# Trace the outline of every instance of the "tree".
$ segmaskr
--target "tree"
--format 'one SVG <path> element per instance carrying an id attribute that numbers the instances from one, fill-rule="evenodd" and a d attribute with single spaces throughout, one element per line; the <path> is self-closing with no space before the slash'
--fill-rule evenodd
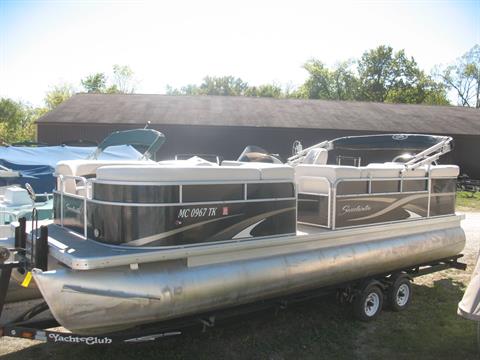
<path id="1" fill-rule="evenodd" d="M 247 88 L 244 93 L 245 96 L 260 97 L 264 97 L 279 98 L 283 96 L 282 88 L 279 85 L 275 84 L 264 84 L 262 85 L 256 86 L 252 86 Z"/>
<path id="2" fill-rule="evenodd" d="M 68 100 L 74 93 L 72 86 L 67 84 L 60 84 L 62 85 L 57 85 L 50 89 L 46 94 L 44 100 L 48 110 L 52 110 L 66 100 Z"/>
<path id="3" fill-rule="evenodd" d="M 224 76 L 220 77 L 210 76 L 206 76 L 200 85 L 193 84 L 189 84 L 180 88 L 181 89 L 174 88 L 168 85 L 166 89 L 168 95 L 214 95 L 235 96 L 239 96 L 243 95 L 248 86 L 242 79 L 231 76 Z"/>
<path id="4" fill-rule="evenodd" d="M 166 87 L 166 95 L 210 95 L 233 96 L 269 97 L 279 98 L 284 96 L 284 94 L 281 87 L 275 83 L 269 84 L 264 84 L 257 86 L 250 86 L 240 78 L 237 78 L 233 76 L 223 76 L 219 77 L 211 76 L 206 76 L 200 85 L 193 84 L 189 84 L 178 89 L 168 85 Z"/>
<path id="5" fill-rule="evenodd" d="M 4 98 L 0 98 L 0 140 L 4 143 L 12 143 L 20 141 L 30 141 L 35 139 L 35 126 L 34 122 L 40 114 L 39 109 L 34 109 L 20 102 L 16 102 L 10 99 Z"/>
<path id="6" fill-rule="evenodd" d="M 134 84 L 135 82 L 133 77 L 134 73 L 130 67 L 125 65 L 123 66 L 116 64 L 113 67 L 114 83 L 109 89 L 110 93 L 116 92 L 121 93 L 134 93 L 135 88 Z"/>
<path id="7" fill-rule="evenodd" d="M 238 96 L 242 95 L 248 86 L 248 84 L 241 79 L 232 76 L 228 76 L 216 77 L 206 76 L 203 80 L 202 84 L 200 85 L 199 90 L 201 95 L 223 95 Z"/>
<path id="8" fill-rule="evenodd" d="M 417 74 L 417 78 L 414 83 L 407 86 L 398 86 L 390 89 L 385 99 L 385 102 L 394 103 L 426 104 L 431 105 L 450 105 L 447 95 L 446 87 L 442 84 L 434 81 L 431 77 L 426 75 L 422 70 Z"/>
<path id="9" fill-rule="evenodd" d="M 340 100 L 355 100 L 357 97 L 359 81 L 352 68 L 353 64 L 351 60 L 339 63 L 331 71 L 322 61 L 313 59 L 304 64 L 304 69 L 310 74 L 305 83 L 301 86 L 297 92 L 297 97 L 313 99 Z"/>
<path id="10" fill-rule="evenodd" d="M 445 67 L 437 66 L 434 71 L 434 73 L 444 84 L 449 90 L 454 90 L 457 96 L 457 103 L 462 106 L 480 108 L 480 45 L 476 44 L 476 45 L 456 61 L 456 62 Z"/>
<path id="11" fill-rule="evenodd" d="M 92 74 L 81 80 L 81 83 L 87 92 L 88 93 L 100 93 L 105 92 L 106 88 L 106 77 L 104 73 L 94 73 L 96 74 Z"/>
<path id="12" fill-rule="evenodd" d="M 301 86 L 297 93 L 298 97 L 306 98 L 311 99 L 331 99 L 332 95 L 332 75 L 330 70 L 326 67 L 324 63 L 316 59 L 312 59 L 305 63 L 303 67 L 309 74 L 309 76 L 305 83 Z"/>
<path id="13" fill-rule="evenodd" d="M 383 45 L 365 52 L 358 62 L 358 70 L 361 87 L 361 99 L 369 101 L 383 102 L 387 100 L 390 92 L 398 92 L 403 91 L 412 92 L 412 88 L 414 88 L 419 79 L 421 71 L 413 58 L 408 58 L 403 50 L 394 53 L 392 47 Z"/>

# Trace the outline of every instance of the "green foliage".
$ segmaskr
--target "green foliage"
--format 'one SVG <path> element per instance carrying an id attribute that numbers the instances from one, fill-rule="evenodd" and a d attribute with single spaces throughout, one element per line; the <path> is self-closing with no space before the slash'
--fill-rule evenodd
<path id="1" fill-rule="evenodd" d="M 128 66 L 122 66 L 117 64 L 113 66 L 113 82 L 109 86 L 107 83 L 108 77 L 103 73 L 94 73 L 81 80 L 81 83 L 87 93 L 104 93 L 108 94 L 125 93 L 134 93 L 134 71 Z"/>
<path id="2" fill-rule="evenodd" d="M 282 89 L 279 85 L 275 84 L 265 84 L 257 87 L 255 86 L 247 87 L 247 88 L 244 93 L 245 96 L 258 97 L 265 97 L 278 98 L 282 97 L 283 93 L 282 94 Z"/>
<path id="3" fill-rule="evenodd" d="M 0 98 L 0 142 L 9 144 L 11 143 L 23 141 L 31 141 L 35 139 L 35 126 L 34 121 L 46 111 L 44 110 L 34 109 L 22 103 L 13 101 L 13 100 L 5 98 Z"/>
<path id="4" fill-rule="evenodd" d="M 213 77 L 208 76 L 204 78 L 203 83 L 199 86 L 200 95 L 222 95 L 239 96 L 243 95 L 248 86 L 242 79 L 233 77 L 234 76 Z"/>
<path id="5" fill-rule="evenodd" d="M 442 105 L 448 104 L 445 87 L 435 81 L 420 70 L 414 59 L 406 56 L 404 49 L 395 53 L 391 47 L 383 45 L 373 49 L 366 51 L 358 61 L 351 60 L 337 64 L 334 68 L 330 69 L 323 63 L 315 58 L 304 64 L 304 69 L 308 72 L 309 76 L 303 85 L 296 91 L 296 96 L 301 98 L 335 100 L 351 100 L 399 103 L 420 103 Z"/>
<path id="6" fill-rule="evenodd" d="M 455 91 L 457 98 L 457 103 L 462 106 L 480 108 L 480 45 L 476 44 L 475 46 L 452 64 L 445 67 L 437 66 L 434 70 L 434 75 L 439 78 L 448 89 Z"/>
<path id="7" fill-rule="evenodd" d="M 81 83 L 87 92 L 88 93 L 100 93 L 105 92 L 106 88 L 106 78 L 105 74 L 101 73 L 94 73 L 96 74 L 92 74 L 81 80 Z"/>
<path id="8" fill-rule="evenodd" d="M 74 93 L 73 89 L 70 85 L 66 84 L 60 84 L 62 85 L 57 85 L 50 89 L 46 94 L 44 99 L 46 106 L 48 110 L 52 110 L 63 102 L 69 99 Z"/>
<path id="9" fill-rule="evenodd" d="M 406 56 L 403 49 L 395 53 L 391 47 L 383 45 L 365 52 L 358 62 L 358 70 L 361 87 L 361 96 L 363 100 L 379 102 L 385 102 L 388 96 L 390 91 L 399 92 L 406 91 L 411 94 L 415 83 L 420 75 L 420 71 L 414 59 Z"/>
<path id="10" fill-rule="evenodd" d="M 265 84 L 257 86 L 250 86 L 240 78 L 237 78 L 233 76 L 224 76 L 218 77 L 210 76 L 206 76 L 200 85 L 193 84 L 189 84 L 178 89 L 167 85 L 166 90 L 166 95 L 209 95 L 232 96 L 272 97 L 277 98 L 284 96 L 282 89 L 278 84 Z"/>
<path id="11" fill-rule="evenodd" d="M 348 61 L 338 64 L 331 70 L 324 65 L 320 60 L 313 59 L 304 64 L 304 69 L 310 74 L 305 83 L 297 91 L 296 96 L 301 98 L 335 100 L 356 100 L 358 97 L 358 81 L 352 69 L 352 61 Z"/>

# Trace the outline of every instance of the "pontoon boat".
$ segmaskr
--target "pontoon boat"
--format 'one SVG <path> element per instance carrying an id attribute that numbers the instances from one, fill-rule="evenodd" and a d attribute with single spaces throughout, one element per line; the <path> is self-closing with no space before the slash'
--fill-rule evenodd
<path id="1" fill-rule="evenodd" d="M 435 165 L 439 158 L 451 149 L 451 138 L 421 135 L 382 135 L 382 137 L 353 137 L 324 142 L 301 151 L 283 165 L 275 159 L 262 163 L 269 155 L 245 157 L 246 161 L 224 161 L 220 164 L 195 157 L 189 159 L 147 164 L 114 164 L 107 161 L 63 161 L 56 166 L 58 185 L 54 195 L 55 223 L 41 231 L 54 263 L 33 265 L 33 277 L 55 318 L 67 329 L 83 334 L 94 334 L 221 309 L 312 289 L 386 277 L 394 284 L 401 269 L 412 269 L 454 257 L 462 251 L 466 237 L 460 226 L 461 217 L 455 214 L 455 184 L 459 169 L 454 165 Z M 357 148 L 363 153 L 371 146 L 381 146 L 410 154 L 388 162 L 369 162 L 365 156 L 353 154 Z M 365 317 L 374 316 L 381 305 L 380 282 L 365 301 Z M 341 148 L 349 148 L 352 154 L 341 155 L 340 162 L 351 159 L 356 166 L 330 164 L 332 155 Z M 405 284 L 401 282 L 395 292 L 399 307 L 404 306 Z M 17 235 L 17 245 L 25 235 L 21 228 Z"/>

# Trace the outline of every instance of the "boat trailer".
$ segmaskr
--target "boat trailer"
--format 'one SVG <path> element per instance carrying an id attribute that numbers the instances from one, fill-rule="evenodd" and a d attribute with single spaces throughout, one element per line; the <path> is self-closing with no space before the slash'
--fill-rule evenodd
<path id="1" fill-rule="evenodd" d="M 0 326 L 0 337 L 4 336 L 35 340 L 51 343 L 64 343 L 86 345 L 107 345 L 123 343 L 133 343 L 150 342 L 156 340 L 180 335 L 188 328 L 199 327 L 203 333 L 209 328 L 214 327 L 219 320 L 231 318 L 267 309 L 284 310 L 290 304 L 335 293 L 339 302 L 353 304 L 355 316 L 361 320 L 371 320 L 375 317 L 362 316 L 362 312 L 358 312 L 356 308 L 365 308 L 365 303 L 357 304 L 359 299 L 364 298 L 371 293 L 372 289 L 379 289 L 387 296 L 400 283 L 407 284 L 416 277 L 452 268 L 466 270 L 466 264 L 457 261 L 464 255 L 460 254 L 452 257 L 397 270 L 386 274 L 379 274 L 367 278 L 308 291 L 284 297 L 264 300 L 253 303 L 210 312 L 198 315 L 138 326 L 129 330 L 105 334 L 89 335 L 76 334 L 58 329 L 59 325 L 55 319 L 34 319 L 39 315 L 49 310 L 48 305 L 44 302 L 36 305 L 9 323 Z M 38 230 L 34 228 L 31 233 L 29 240 L 26 231 L 26 218 L 21 218 L 15 230 L 15 247 L 10 249 L 0 246 L 0 316 L 3 310 L 12 272 L 15 268 L 26 277 L 24 283 L 27 287 L 30 280 L 29 272 L 35 267 L 46 271 L 48 267 L 48 230 L 46 226 L 41 226 Z M 388 301 L 391 308 L 397 311 L 403 310 L 410 302 L 411 288 L 406 302 L 400 307 L 392 307 L 392 300 Z"/>

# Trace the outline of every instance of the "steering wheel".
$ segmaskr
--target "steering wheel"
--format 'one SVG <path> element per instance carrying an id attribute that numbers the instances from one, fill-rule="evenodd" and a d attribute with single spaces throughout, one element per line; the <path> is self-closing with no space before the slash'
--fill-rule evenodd
<path id="1" fill-rule="evenodd" d="M 25 187 L 29 195 L 33 202 L 36 198 L 36 194 L 32 187 L 29 183 L 25 183 Z"/>

